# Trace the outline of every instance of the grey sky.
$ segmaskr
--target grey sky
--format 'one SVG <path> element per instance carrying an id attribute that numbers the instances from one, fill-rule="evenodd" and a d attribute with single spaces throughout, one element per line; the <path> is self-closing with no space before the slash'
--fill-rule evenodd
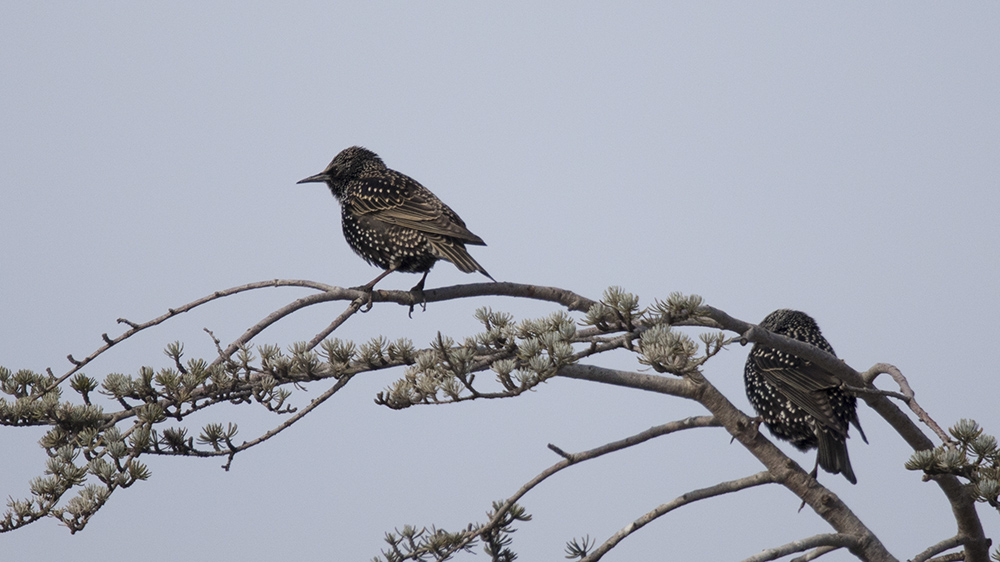
<path id="1" fill-rule="evenodd" d="M 676 290 L 696 294 L 740 319 L 757 322 L 777 307 L 799 308 L 813 315 L 840 356 L 858 370 L 884 360 L 902 368 L 925 406 L 943 425 L 970 416 L 1000 435 L 994 320 L 1000 313 L 1000 102 L 1000 4 L 990 3 L 827 4 L 795 3 L 391 3 L 366 6 L 268 3 L 50 5 L 23 2 L 7 6 L 0 21 L 0 176 L 4 189 L 0 238 L 0 366 L 65 372 L 67 353 L 83 358 L 101 344 L 100 333 L 119 334 L 118 317 L 141 321 L 218 289 L 270 278 L 305 278 L 350 287 L 378 273 L 352 254 L 341 236 L 336 202 L 324 187 L 294 182 L 318 171 L 342 148 L 361 143 L 435 192 L 490 244 L 472 253 L 498 280 L 554 285 L 597 298 L 608 285 L 620 285 L 649 303 Z M 145 560 L 304 559 L 366 560 L 379 553 L 383 531 L 408 523 L 458 528 L 558 459 L 544 445 L 579 451 L 700 411 L 678 400 L 559 379 L 517 400 L 391 412 L 372 403 L 372 396 L 401 373 L 370 375 L 275 440 L 239 456 L 228 474 L 213 460 L 150 458 L 151 480 L 119 493 L 77 537 L 48 520 L 0 538 L 0 547 L 20 561 L 132 559 L 114 540 L 143 546 Z M 529 495 L 523 502 L 536 519 L 514 534 L 524 560 L 561 560 L 564 541 L 587 534 L 602 540 L 638 516 L 686 491 L 755 472 L 761 467 L 721 430 L 698 430 L 577 467 Z M 609 558 L 733 560 L 829 528 L 777 487 L 765 487 L 670 514 L 624 542 Z M 870 443 L 849 442 L 858 486 L 830 475 L 823 478 L 902 559 L 953 533 L 954 525 L 938 488 L 901 469 L 909 451 L 871 411 L 859 409 Z M 191 356 L 213 352 L 203 327 L 228 340 L 300 292 L 278 290 L 224 301 L 145 334 L 86 369 L 91 376 L 167 365 L 163 345 L 181 338 Z M 481 305 L 537 317 L 554 308 L 496 298 L 433 305 L 409 321 L 403 308 L 384 306 L 351 322 L 339 337 L 407 336 L 423 347 L 438 330 L 459 337 L 477 328 L 471 312 Z M 0 494 L 22 498 L 45 462 L 38 431 L 4 429 Z M 747 412 L 741 377 L 746 350 L 736 345 L 709 364 L 706 376 Z M 261 341 L 282 344 L 309 338 L 342 309 L 337 304 L 298 315 L 265 333 Z M 199 424 L 237 415 L 247 440 L 279 421 L 262 409 L 208 414 Z M 442 263 L 428 277 L 428 287 L 483 280 Z M 419 278 L 398 273 L 383 281 L 386 288 L 409 288 Z M 601 362 L 628 370 L 641 367 L 623 354 Z M 1000 537 L 998 517 L 983 510 L 989 536 Z M 295 398 L 302 405 L 326 388 L 317 384 Z M 806 467 L 814 457 L 792 453 Z"/>

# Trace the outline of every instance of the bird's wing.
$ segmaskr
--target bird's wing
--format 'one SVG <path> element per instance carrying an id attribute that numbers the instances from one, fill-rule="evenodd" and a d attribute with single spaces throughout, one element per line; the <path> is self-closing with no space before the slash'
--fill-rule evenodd
<path id="1" fill-rule="evenodd" d="M 449 237 L 468 244 L 485 245 L 482 239 L 467 229 L 462 219 L 432 194 L 409 177 L 400 174 L 390 178 L 365 178 L 354 181 L 349 194 L 343 201 L 346 208 L 356 215 L 365 215 L 383 222 L 413 229 L 422 232 Z"/>
<path id="2" fill-rule="evenodd" d="M 764 378 L 795 404 L 817 419 L 821 424 L 840 433 L 846 433 L 846 429 L 835 415 L 827 391 L 840 385 L 840 380 L 831 374 L 809 362 L 796 358 L 783 357 L 779 359 L 771 356 L 772 351 L 765 355 L 754 355 L 753 359 Z"/>

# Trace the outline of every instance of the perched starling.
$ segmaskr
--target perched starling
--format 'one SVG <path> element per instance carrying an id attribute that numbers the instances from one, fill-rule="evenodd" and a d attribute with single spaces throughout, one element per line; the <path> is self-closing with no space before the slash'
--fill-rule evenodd
<path id="1" fill-rule="evenodd" d="M 325 182 L 342 207 L 342 228 L 347 242 L 354 251 L 369 263 L 384 269 L 383 273 L 364 286 L 368 291 L 390 272 L 399 271 L 425 274 L 412 290 L 422 291 L 427 274 L 437 260 L 442 259 L 452 262 L 461 271 L 467 273 L 478 271 L 494 280 L 467 252 L 465 245 L 485 245 L 484 241 L 466 228 L 463 220 L 450 208 L 414 179 L 388 168 L 374 152 L 358 146 L 342 150 L 321 173 L 306 178 L 296 183 Z"/>
<path id="2" fill-rule="evenodd" d="M 856 411 L 856 398 L 845 390 L 840 379 L 817 366 L 796 356 L 755 343 L 745 365 L 744 379 L 749 400 L 772 434 L 779 439 L 788 441 L 803 452 L 818 447 L 817 465 L 830 473 L 841 473 L 854 485 L 857 481 L 850 463 L 846 442 L 850 423 L 855 425 L 867 444 L 867 440 L 860 426 Z M 781 309 L 768 315 L 760 324 L 761 328 L 807 343 L 835 355 L 834 350 L 823 336 L 814 319 L 800 311 Z"/>

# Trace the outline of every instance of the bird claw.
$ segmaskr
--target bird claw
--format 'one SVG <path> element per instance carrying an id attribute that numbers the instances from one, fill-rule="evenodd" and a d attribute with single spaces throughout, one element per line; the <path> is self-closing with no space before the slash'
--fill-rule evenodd
<path id="1" fill-rule="evenodd" d="M 749 423 L 746 427 L 751 432 L 751 439 L 755 439 L 759 432 L 759 427 L 763 421 L 763 417 L 759 416 L 749 418 Z M 731 443 L 737 438 L 734 434 L 730 442 Z"/>
<path id="2" fill-rule="evenodd" d="M 363 292 L 368 296 L 365 298 L 360 296 L 357 300 L 361 301 L 359 308 L 360 313 L 366 313 L 372 309 L 373 305 L 373 291 L 371 287 L 365 286 L 358 286 L 351 289 Z"/>
<path id="3" fill-rule="evenodd" d="M 423 291 L 423 279 L 421 282 L 410 290 L 413 301 L 409 306 L 408 317 L 412 319 L 412 314 L 417 304 L 419 304 L 425 313 L 427 304 Z"/>

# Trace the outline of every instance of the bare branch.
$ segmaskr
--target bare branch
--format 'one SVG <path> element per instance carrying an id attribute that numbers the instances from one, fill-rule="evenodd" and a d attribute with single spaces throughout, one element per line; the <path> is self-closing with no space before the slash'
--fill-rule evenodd
<path id="1" fill-rule="evenodd" d="M 544 471 L 523 486 L 513 495 L 506 500 L 502 509 L 498 511 L 494 519 L 499 520 L 501 515 L 504 510 L 515 503 L 529 491 L 550 476 L 569 466 L 642 443 L 656 437 L 687 429 L 699 427 L 717 427 L 721 425 L 711 416 L 697 416 L 671 422 L 657 426 L 621 440 L 609 443 L 587 451 L 576 453 L 556 452 L 564 459 Z M 548 447 L 553 448 L 554 444 Z"/>
<path id="2" fill-rule="evenodd" d="M 118 323 L 123 323 L 130 326 L 129 330 L 114 339 L 110 339 L 104 335 L 105 345 L 96 350 L 82 361 L 70 360 L 76 366 L 53 382 L 52 389 L 57 387 L 70 377 L 111 347 L 116 344 L 147 328 L 158 325 L 175 316 L 217 299 L 247 291 L 267 287 L 294 286 L 311 288 L 328 292 L 339 288 L 306 280 L 276 280 L 251 283 L 216 292 L 176 308 L 169 308 L 167 313 L 144 323 L 138 324 L 122 318 L 117 319 Z"/>
<path id="3" fill-rule="evenodd" d="M 872 367 L 862 375 L 863 380 L 871 386 L 879 374 L 889 374 L 900 388 L 903 400 L 917 416 L 920 420 L 930 427 L 935 434 L 945 443 L 951 443 L 952 439 L 930 416 L 917 402 L 915 398 L 915 393 L 899 369 L 891 364 L 879 363 Z"/>
<path id="4" fill-rule="evenodd" d="M 704 499 L 737 491 L 756 486 L 775 482 L 774 476 L 767 470 L 747 477 L 717 484 L 713 486 L 688 492 L 652 510 L 620 530 L 585 557 L 580 562 L 596 562 L 625 538 L 659 517 L 679 507 Z"/>
<path id="5" fill-rule="evenodd" d="M 945 551 L 963 545 L 963 538 L 961 535 L 957 535 L 941 541 L 929 547 L 914 557 L 910 562 L 927 562 L 935 556 Z"/>
<path id="6" fill-rule="evenodd" d="M 694 398 L 697 392 L 695 385 L 688 380 L 634 372 L 609 369 L 588 365 L 575 364 L 565 366 L 558 371 L 557 376 L 590 381 L 656 392 L 686 398 Z"/>
<path id="7" fill-rule="evenodd" d="M 925 562 L 963 562 L 967 561 L 966 554 L 963 550 L 958 552 L 942 555 L 942 556 L 929 559 Z"/>
<path id="8" fill-rule="evenodd" d="M 340 315 L 328 326 L 311 339 L 307 344 L 306 349 L 312 350 L 352 316 L 359 311 L 364 302 L 364 298 L 359 298 L 352 301 L 348 308 Z"/>
<path id="9" fill-rule="evenodd" d="M 856 537 L 840 533 L 818 535 L 791 542 L 776 548 L 766 550 L 757 555 L 745 559 L 741 562 L 764 562 L 782 557 L 790 554 L 807 550 L 811 548 L 820 547 L 854 548 L 859 546 L 860 540 Z"/>
<path id="10" fill-rule="evenodd" d="M 712 385 L 706 379 L 697 384 L 685 380 L 608 369 L 594 366 L 572 365 L 561 368 L 558 375 L 676 395 L 695 399 L 708 409 L 719 422 L 745 447 L 767 467 L 776 480 L 803 500 L 838 532 L 859 537 L 863 540 L 869 560 L 894 560 L 877 538 L 847 507 L 834 493 L 820 484 L 760 433 L 748 417 L 741 412 Z"/>
<path id="11" fill-rule="evenodd" d="M 656 437 L 687 429 L 699 427 L 718 427 L 718 423 L 712 416 L 697 416 L 683 419 L 656 426 L 632 436 L 580 453 L 568 453 L 551 444 L 548 447 L 564 458 L 537 475 L 501 504 L 495 511 L 490 520 L 480 526 L 469 529 L 464 539 L 449 549 L 448 553 L 454 553 L 465 548 L 480 535 L 494 528 L 503 521 L 506 514 L 518 501 L 532 489 L 549 477 L 569 466 L 642 443 Z M 438 560 L 446 560 L 446 555 Z"/>
<path id="12" fill-rule="evenodd" d="M 808 562 L 816 559 L 827 553 L 837 550 L 842 547 L 828 546 L 821 546 L 799 557 L 794 558 L 789 562 Z"/>

